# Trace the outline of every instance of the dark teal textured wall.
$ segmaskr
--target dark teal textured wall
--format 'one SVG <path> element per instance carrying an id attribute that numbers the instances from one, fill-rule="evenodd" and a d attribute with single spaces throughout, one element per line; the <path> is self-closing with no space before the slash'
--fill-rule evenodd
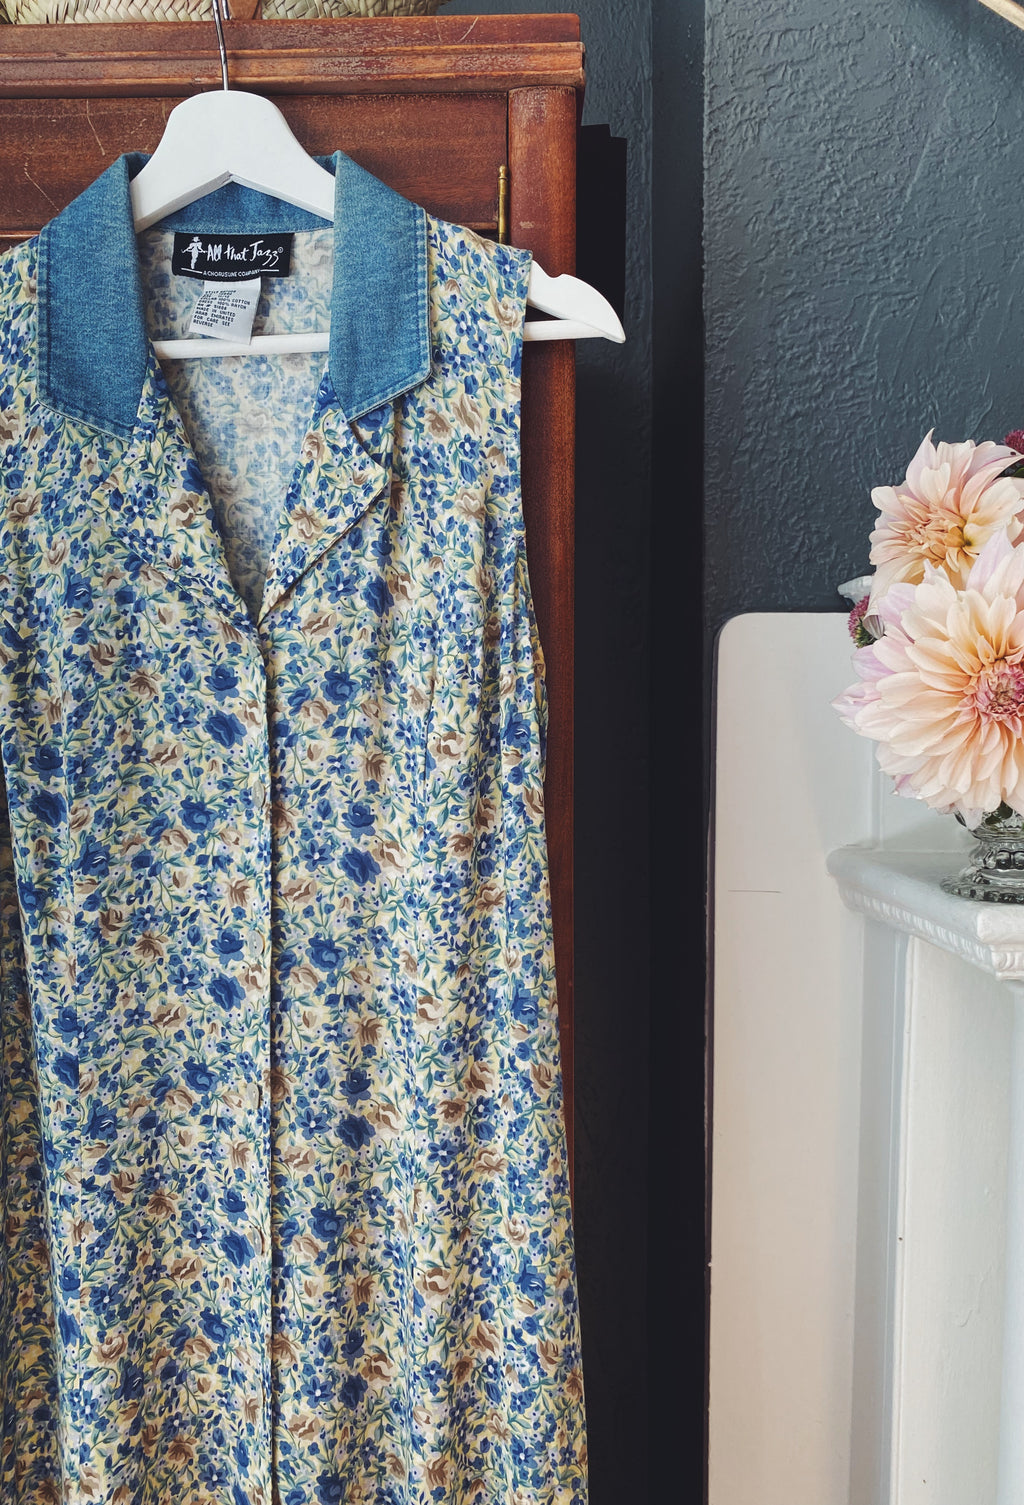
<path id="1" fill-rule="evenodd" d="M 939 439 L 996 438 L 1024 423 L 1022 260 L 1024 256 L 1024 35 L 972 0 L 707 0 L 705 191 L 707 366 L 707 595 L 712 626 L 739 611 L 838 608 L 834 584 L 864 570 L 873 517 L 869 488 L 901 478 L 920 439 L 933 425 Z"/>

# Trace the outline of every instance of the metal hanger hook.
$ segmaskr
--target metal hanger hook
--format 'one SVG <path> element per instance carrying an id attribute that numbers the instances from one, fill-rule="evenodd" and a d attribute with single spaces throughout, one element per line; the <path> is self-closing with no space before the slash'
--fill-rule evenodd
<path id="1" fill-rule="evenodd" d="M 223 27 L 221 7 L 223 0 L 212 0 L 213 14 L 217 33 L 222 79 L 222 87 L 225 91 L 229 90 L 228 70 L 225 39 Z"/>

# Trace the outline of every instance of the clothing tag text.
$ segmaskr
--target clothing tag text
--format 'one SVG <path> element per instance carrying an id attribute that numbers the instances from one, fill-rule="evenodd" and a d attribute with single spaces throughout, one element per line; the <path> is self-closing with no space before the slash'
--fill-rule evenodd
<path id="1" fill-rule="evenodd" d="M 173 274 L 205 281 L 238 282 L 258 275 L 271 276 L 289 276 L 293 233 L 264 235 L 181 233 L 175 232 L 172 259 Z"/>
<path id="2" fill-rule="evenodd" d="M 252 327 L 262 290 L 261 277 L 228 285 L 218 282 L 206 284 L 197 301 L 189 327 L 189 333 L 250 344 Z"/>

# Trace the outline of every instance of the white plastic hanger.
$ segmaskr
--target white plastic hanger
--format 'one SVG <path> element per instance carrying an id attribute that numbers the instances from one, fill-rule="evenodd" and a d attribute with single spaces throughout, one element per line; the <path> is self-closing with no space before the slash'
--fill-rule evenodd
<path id="1" fill-rule="evenodd" d="M 218 0 L 212 0 L 221 61 L 222 90 L 193 95 L 172 110 L 158 147 L 130 185 L 135 230 L 141 230 L 231 181 L 303 208 L 332 223 L 334 216 L 335 178 L 304 151 L 276 106 L 263 96 L 229 88 L 226 50 Z M 526 341 L 603 337 L 622 344 L 626 336 L 612 306 L 593 286 L 566 274 L 551 278 L 534 262 L 531 268 L 527 304 L 555 317 L 549 321 L 527 321 L 523 327 Z M 328 331 L 254 336 L 249 344 L 206 338 L 154 341 L 157 358 L 181 359 L 254 353 L 324 351 L 330 347 Z"/>

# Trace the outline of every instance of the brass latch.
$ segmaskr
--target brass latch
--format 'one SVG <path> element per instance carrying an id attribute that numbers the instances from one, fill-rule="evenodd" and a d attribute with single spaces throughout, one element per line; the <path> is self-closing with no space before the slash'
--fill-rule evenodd
<path id="1" fill-rule="evenodd" d="M 498 244 L 509 244 L 509 223 L 510 177 L 508 165 L 500 165 L 498 171 L 498 205 L 497 234 Z"/>

